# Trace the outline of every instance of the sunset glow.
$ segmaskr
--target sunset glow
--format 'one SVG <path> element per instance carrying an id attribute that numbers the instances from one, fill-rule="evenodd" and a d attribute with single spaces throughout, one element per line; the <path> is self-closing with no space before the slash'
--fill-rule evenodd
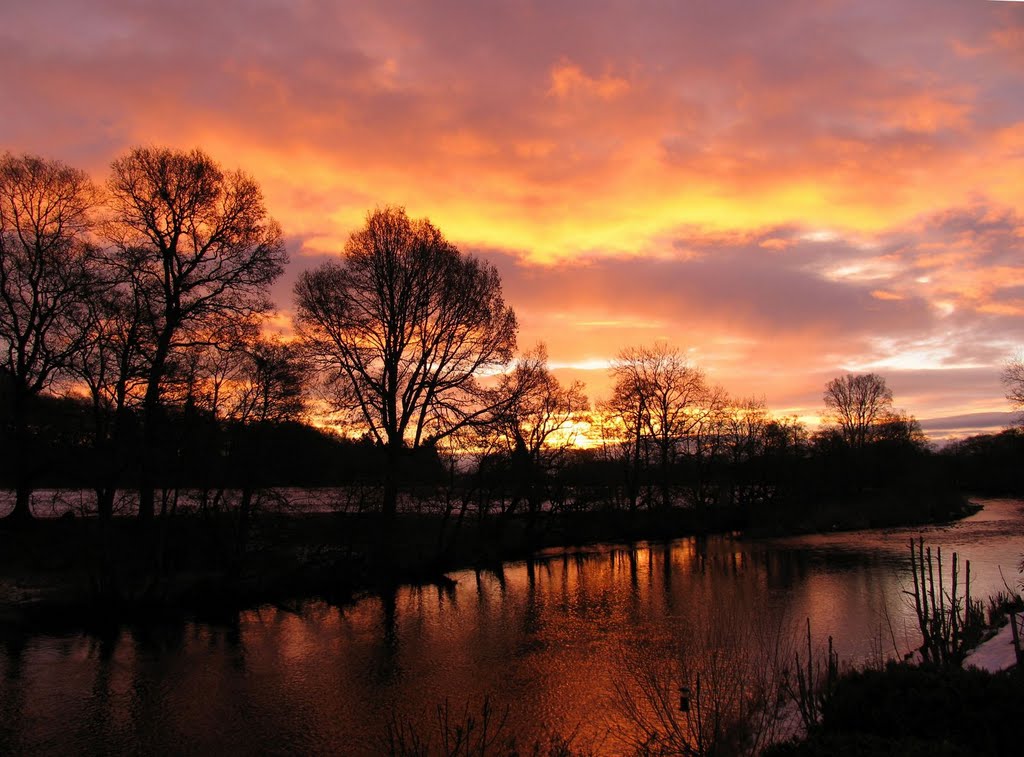
<path id="1" fill-rule="evenodd" d="M 293 285 L 299 273 L 340 252 L 346 238 L 376 205 L 403 204 L 412 217 L 427 217 L 463 250 L 493 261 L 519 319 L 521 349 L 543 340 L 558 378 L 583 380 L 594 401 L 608 395 L 608 362 L 624 347 L 668 340 L 735 397 L 762 397 L 774 413 L 817 420 L 826 381 L 848 370 L 883 373 L 900 407 L 917 416 L 936 437 L 1006 425 L 1012 417 L 999 380 L 1000 368 L 1024 343 L 1024 4 L 974 1 L 842 2 L 465 2 L 294 3 L 283 0 L 157 3 L 40 1 L 7 9 L 0 33 L 3 89 L 0 148 L 61 159 L 104 180 L 112 160 L 136 144 L 201 147 L 226 166 L 242 168 L 260 181 L 268 207 L 285 231 L 292 262 L 273 293 L 281 310 L 273 327 L 289 332 Z"/>

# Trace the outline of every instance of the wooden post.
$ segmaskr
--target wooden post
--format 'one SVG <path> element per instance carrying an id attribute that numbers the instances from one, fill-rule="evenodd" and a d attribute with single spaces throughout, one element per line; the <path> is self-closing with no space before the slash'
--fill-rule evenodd
<path id="1" fill-rule="evenodd" d="M 934 568 L 931 547 L 927 547 L 926 551 L 928 574 L 928 587 L 931 612 L 929 619 L 933 648 L 937 660 L 942 664 L 947 663 L 946 654 L 948 650 L 942 642 L 941 631 L 941 616 L 935 596 Z"/>
<path id="2" fill-rule="evenodd" d="M 947 619 L 945 605 L 943 578 L 943 571 L 941 547 L 937 547 L 937 556 L 939 579 L 939 608 L 940 630 L 940 638 L 942 638 L 944 643 L 948 645 L 949 636 L 947 628 Z"/>
<path id="3" fill-rule="evenodd" d="M 957 555 L 953 551 L 952 585 L 950 589 L 952 592 L 949 597 L 949 622 L 951 627 L 949 634 L 954 648 L 958 655 L 961 647 L 961 643 L 959 643 L 959 628 L 959 609 L 956 605 L 956 585 L 959 580 L 959 573 L 957 570 Z M 968 616 L 971 608 L 967 607 L 964 612 L 964 622 L 967 626 Z"/>
<path id="4" fill-rule="evenodd" d="M 1011 611 L 1009 614 L 1012 633 L 1012 637 L 1015 653 L 1015 657 L 1017 665 L 1024 665 L 1024 655 L 1022 652 L 1020 641 L 1020 633 L 1018 627 L 1018 613 Z"/>
<path id="5" fill-rule="evenodd" d="M 964 596 L 965 606 L 964 625 L 969 627 L 970 623 L 971 603 L 970 587 L 971 577 L 971 571 L 970 560 L 966 560 L 965 594 Z"/>
<path id="6" fill-rule="evenodd" d="M 925 609 L 922 605 L 923 586 L 918 576 L 918 564 L 914 541 L 911 537 L 910 544 L 910 548 L 911 570 L 913 579 L 915 608 L 918 621 L 922 636 L 922 656 L 927 661 L 929 655 L 928 634 L 925 619 Z"/>

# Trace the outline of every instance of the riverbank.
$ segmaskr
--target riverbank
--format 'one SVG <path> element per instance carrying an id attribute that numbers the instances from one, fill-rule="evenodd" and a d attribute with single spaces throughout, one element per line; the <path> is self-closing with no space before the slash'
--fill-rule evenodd
<path id="1" fill-rule="evenodd" d="M 334 513 L 293 514 L 259 513 L 244 529 L 235 513 L 209 514 L 183 513 L 145 525 L 131 518 L 119 518 L 104 526 L 92 518 L 41 519 L 16 527 L 0 522 L 0 623 L 10 625 L 89 627 L 109 623 L 194 613 L 205 617 L 267 603 L 287 603 L 308 598 L 322 598 L 333 603 L 347 603 L 361 595 L 385 592 L 400 584 L 445 583 L 445 573 L 463 567 L 494 567 L 544 548 L 605 541 L 629 541 L 657 535 L 664 539 L 687 534 L 729 531 L 735 524 L 728 519 L 679 511 L 666 514 L 643 513 L 631 518 L 626 513 L 540 515 L 532 529 L 524 518 L 454 521 L 431 515 L 400 514 L 386 529 L 377 515 Z"/>
<path id="2" fill-rule="evenodd" d="M 895 757 L 945 755 L 998 755 L 1019 753 L 1022 744 L 1019 727 L 1020 712 L 1024 712 L 1024 671 L 1016 667 L 1004 672 L 993 673 L 975 668 L 942 668 L 894 663 L 881 670 L 852 671 L 841 676 L 823 706 L 821 723 L 802 739 L 770 748 L 765 757 L 840 757 L 869 754 Z"/>
<path id="3" fill-rule="evenodd" d="M 982 508 L 960 492 L 929 490 L 882 490 L 863 490 L 843 497 L 823 497 L 812 505 L 806 502 L 784 504 L 768 510 L 751 513 L 743 534 L 754 537 L 794 535 L 939 524 L 959 520 L 977 513 Z"/>
<path id="4" fill-rule="evenodd" d="M 185 512 L 144 525 L 131 518 L 116 518 L 106 526 L 91 518 L 42 519 L 17 527 L 0 520 L 0 624 L 8 627 L 81 628 L 186 615 L 210 618 L 263 604 L 287 604 L 312 597 L 343 605 L 363 595 L 385 593 L 402 584 L 446 583 L 449 571 L 467 567 L 493 568 L 548 548 L 612 542 L 660 541 L 696 535 L 741 532 L 751 535 L 841 530 L 934 523 L 938 512 L 947 520 L 977 512 L 962 497 L 924 511 L 895 506 L 884 498 L 864 497 L 859 502 L 831 503 L 793 519 L 780 512 L 770 530 L 737 510 L 717 509 L 625 512 L 619 511 L 540 513 L 532 523 L 526 517 L 458 518 L 402 513 L 385 529 L 375 514 L 328 513 L 296 514 L 258 512 L 244 525 L 235 511 L 221 514 Z"/>

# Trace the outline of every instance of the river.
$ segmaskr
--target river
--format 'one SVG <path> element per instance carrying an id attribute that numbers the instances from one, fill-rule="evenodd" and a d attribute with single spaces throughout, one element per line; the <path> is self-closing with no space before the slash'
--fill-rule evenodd
<path id="1" fill-rule="evenodd" d="M 910 585 L 907 540 L 920 534 L 931 547 L 942 547 L 947 585 L 950 553 L 971 561 L 972 593 L 980 598 L 1019 582 L 1018 565 L 1024 552 L 1024 501 L 980 500 L 985 509 L 953 525 L 768 539 L 746 539 L 724 536 L 550 551 L 495 572 L 458 571 L 451 587 L 407 587 L 386 598 L 368 598 L 343 608 L 315 602 L 288 608 L 269 606 L 241 613 L 229 623 L 189 622 L 112 630 L 109 634 L 25 635 L 0 628 L 0 753 L 380 754 L 389 721 L 429 733 L 444 702 L 453 720 L 467 708 L 478 715 L 486 696 L 498 720 L 508 712 L 502 734 L 515 733 L 524 745 L 553 732 L 573 735 L 575 746 L 611 755 L 628 750 L 621 736 L 632 727 L 616 688 L 635 680 L 641 658 L 674 675 L 701 667 L 697 660 L 728 640 L 800 639 L 809 618 L 816 648 L 830 635 L 844 665 L 903 653 L 916 644 L 912 609 L 904 592 Z"/>

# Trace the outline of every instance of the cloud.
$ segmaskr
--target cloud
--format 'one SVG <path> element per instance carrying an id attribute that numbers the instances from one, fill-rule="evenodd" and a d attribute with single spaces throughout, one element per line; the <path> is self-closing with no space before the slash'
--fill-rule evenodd
<path id="1" fill-rule="evenodd" d="M 629 90 L 629 83 L 626 79 L 608 74 L 604 74 L 598 77 L 592 77 L 583 72 L 580 67 L 564 59 L 551 69 L 551 85 L 548 93 L 561 99 L 580 95 L 585 96 L 592 96 L 605 100 L 615 99 Z"/>
<path id="2" fill-rule="evenodd" d="M 1020 413 L 995 412 L 993 413 L 978 413 L 930 419 L 921 421 L 922 430 L 930 440 L 939 444 L 980 434 L 990 434 L 997 433 L 1020 422 Z"/>
<path id="3" fill-rule="evenodd" d="M 808 2 L 776 2 L 769 13 L 748 3 L 660 4 L 499 3 L 468 7 L 462 3 L 348 5 L 309 3 L 205 4 L 150 5 L 106 0 L 83 10 L 74 3 L 42 2 L 20 9 L 1 55 L 25 73 L 12 82 L 11 100 L 22 105 L 5 129 L 11 138 L 38 144 L 35 124 L 48 123 L 48 138 L 77 154 L 95 154 L 80 135 L 113 149 L 137 141 L 201 142 L 279 183 L 339 194 L 335 226 L 357 219 L 367 200 L 403 201 L 458 229 L 468 243 L 514 243 L 536 256 L 572 256 L 577 249 L 619 248 L 684 221 L 723 227 L 808 220 L 877 227 L 922 210 L 924 189 L 943 204 L 957 204 L 966 190 L 991 185 L 1020 198 L 1006 183 L 1018 176 L 991 138 L 1016 122 L 989 116 L 1011 73 L 999 69 L 983 83 L 951 65 L 962 62 L 947 39 L 984 43 L 1003 26 L 985 8 L 968 13 L 954 4 L 832 6 L 826 11 Z M 303 222 L 300 234 L 316 230 L 290 191 L 275 191 L 287 214 Z"/>
<path id="4" fill-rule="evenodd" d="M 0 140 L 7 148 L 57 156 L 103 177 L 112 158 L 136 143 L 202 146 L 228 166 L 242 166 L 261 182 L 270 208 L 288 232 L 293 264 L 273 293 L 286 309 L 297 272 L 339 252 L 347 236 L 376 204 L 402 203 L 413 216 L 428 216 L 456 242 L 495 261 L 523 322 L 523 343 L 546 339 L 553 359 L 576 366 L 605 359 L 623 346 L 665 338 L 688 347 L 714 378 L 738 394 L 765 393 L 770 403 L 811 413 L 820 401 L 820 385 L 837 371 L 873 366 L 896 373 L 918 367 L 943 387 L 911 391 L 916 412 L 999 411 L 1002 393 L 981 381 L 1024 336 L 1023 222 L 1016 209 L 1024 207 L 1024 98 L 1020 98 L 1022 14 L 1007 4 L 925 0 L 823 4 L 811 1 L 683 3 L 556 0 L 343 3 L 276 0 L 160 3 L 39 0 L 10 9 L 0 30 L 0 70 L 5 71 Z"/>
<path id="5" fill-rule="evenodd" d="M 993 310 L 993 302 L 1017 302 L 1024 265 L 1009 266 L 1005 246 L 1014 244 L 1018 222 L 1013 211 L 979 201 L 970 206 L 944 210 L 874 234 L 814 231 L 792 226 L 726 233 L 684 229 L 661 244 L 678 255 L 596 255 L 580 263 L 535 264 L 511 252 L 482 251 L 500 268 L 509 300 L 516 305 L 528 341 L 547 339 L 552 353 L 570 361 L 607 359 L 623 347 L 663 339 L 690 350 L 691 357 L 735 395 L 764 394 L 772 407 L 791 409 L 803 415 L 817 413 L 823 383 L 840 372 L 878 371 L 890 377 L 908 411 L 919 415 L 942 414 L 958 408 L 1005 408 L 997 368 L 1024 337 L 1024 321 L 1018 313 Z M 593 371 L 590 380 L 595 396 L 607 391 L 607 377 Z M 985 294 L 995 260 L 1002 285 Z"/>

